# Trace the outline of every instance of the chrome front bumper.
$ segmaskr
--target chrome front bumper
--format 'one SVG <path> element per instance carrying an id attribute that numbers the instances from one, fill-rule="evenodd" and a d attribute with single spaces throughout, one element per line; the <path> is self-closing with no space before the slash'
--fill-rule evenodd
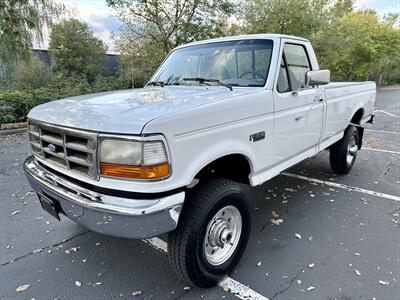
<path id="1" fill-rule="evenodd" d="M 32 155 L 25 160 L 24 168 L 31 186 L 37 193 L 46 195 L 55 201 L 61 213 L 76 222 L 94 231 L 105 234 L 114 236 L 139 239 L 153 237 L 174 230 L 177 225 L 185 196 L 185 192 L 180 192 L 170 195 L 148 199 L 138 199 L 115 196 L 111 193 L 103 194 L 89 190 L 54 173 L 40 165 Z"/>

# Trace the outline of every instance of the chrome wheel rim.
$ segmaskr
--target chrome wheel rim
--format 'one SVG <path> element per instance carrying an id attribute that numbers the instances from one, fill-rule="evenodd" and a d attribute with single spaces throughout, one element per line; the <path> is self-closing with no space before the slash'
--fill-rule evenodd
<path id="1" fill-rule="evenodd" d="M 242 218 L 239 210 L 234 206 L 230 205 L 224 207 L 218 211 L 210 221 L 207 227 L 206 234 L 204 240 L 203 246 L 207 262 L 214 266 L 220 265 L 226 262 L 231 257 L 238 245 L 240 240 L 242 229 Z"/>
<path id="2" fill-rule="evenodd" d="M 352 136 L 349 143 L 347 147 L 347 151 L 346 160 L 348 165 L 352 165 L 351 164 L 355 158 L 356 155 L 358 150 L 358 146 L 357 144 L 356 137 L 354 136 Z"/>

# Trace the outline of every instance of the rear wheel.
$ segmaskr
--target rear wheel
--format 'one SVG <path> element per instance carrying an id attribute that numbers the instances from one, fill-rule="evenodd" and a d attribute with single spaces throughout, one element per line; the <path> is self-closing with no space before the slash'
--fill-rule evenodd
<path id="1" fill-rule="evenodd" d="M 247 199 L 240 184 L 221 178 L 214 178 L 201 183 L 192 190 L 185 201 L 185 205 L 177 229 L 169 234 L 168 249 L 169 259 L 172 267 L 180 276 L 185 281 L 200 287 L 209 287 L 214 285 L 232 270 L 239 260 L 246 246 L 250 232 L 250 211 Z"/>
<path id="2" fill-rule="evenodd" d="M 347 174 L 351 169 L 356 159 L 357 153 L 359 149 L 359 136 L 357 128 L 354 126 L 349 126 L 345 131 L 343 138 L 332 146 L 330 150 L 330 164 L 333 171 L 338 174 Z"/>

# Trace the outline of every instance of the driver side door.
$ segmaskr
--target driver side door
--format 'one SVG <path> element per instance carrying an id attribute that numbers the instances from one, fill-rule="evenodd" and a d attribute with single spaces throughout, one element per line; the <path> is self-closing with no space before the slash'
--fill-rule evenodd
<path id="1" fill-rule="evenodd" d="M 313 69 L 307 51 L 307 44 L 300 41 L 295 43 L 288 41 L 282 40 L 280 62 L 278 65 L 278 75 L 274 91 L 274 158 L 278 163 L 302 155 L 306 155 L 315 151 L 314 147 L 318 145 L 320 139 L 323 123 L 324 105 L 322 101 L 322 91 L 318 88 L 306 86 L 306 73 Z"/>

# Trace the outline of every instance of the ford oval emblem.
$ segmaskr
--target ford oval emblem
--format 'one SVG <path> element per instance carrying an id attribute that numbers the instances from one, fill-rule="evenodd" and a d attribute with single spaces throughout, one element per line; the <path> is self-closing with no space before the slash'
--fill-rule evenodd
<path id="1" fill-rule="evenodd" d="M 54 144 L 50 144 L 46 147 L 52 152 L 56 152 L 56 146 Z"/>

